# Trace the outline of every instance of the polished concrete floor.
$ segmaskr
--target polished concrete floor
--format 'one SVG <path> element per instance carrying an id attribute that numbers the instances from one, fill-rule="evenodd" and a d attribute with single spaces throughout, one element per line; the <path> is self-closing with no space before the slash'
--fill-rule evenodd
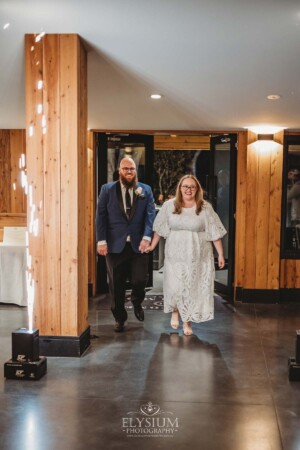
<path id="1" fill-rule="evenodd" d="M 184 337 L 181 331 L 175 333 L 169 326 L 169 317 L 160 311 L 147 311 L 144 324 L 138 322 L 130 311 L 127 331 L 121 334 L 114 333 L 112 326 L 113 322 L 109 311 L 99 311 L 97 301 L 91 301 L 90 310 L 91 331 L 94 336 L 90 349 L 80 358 L 48 358 L 48 373 L 39 381 L 19 381 L 0 379 L 0 449 L 7 450 L 147 449 L 256 450 L 300 450 L 300 382 L 288 382 L 287 358 L 295 353 L 295 330 L 300 327 L 300 304 L 280 305 L 239 304 L 234 308 L 221 299 L 216 297 L 215 320 L 194 326 L 195 336 Z M 0 358 L 2 366 L 11 356 L 11 332 L 18 327 L 27 325 L 26 310 L 8 305 L 0 305 Z"/>

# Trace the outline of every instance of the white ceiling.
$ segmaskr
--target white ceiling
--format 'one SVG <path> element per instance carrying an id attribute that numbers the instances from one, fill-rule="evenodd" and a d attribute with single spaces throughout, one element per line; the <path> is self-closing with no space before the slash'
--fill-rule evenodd
<path id="1" fill-rule="evenodd" d="M 68 0 L 0 0 L 0 128 L 25 128 L 24 79 L 24 33 L 78 33 L 85 41 L 89 49 L 88 60 L 88 128 L 109 129 L 237 130 L 252 125 L 272 124 L 300 130 L 300 0 Z M 159 101 L 149 100 L 151 92 L 160 92 L 164 97 Z M 279 94 L 282 98 L 277 101 L 266 100 L 268 94 Z M 8 22 L 11 26 L 3 31 L 3 25 Z"/>

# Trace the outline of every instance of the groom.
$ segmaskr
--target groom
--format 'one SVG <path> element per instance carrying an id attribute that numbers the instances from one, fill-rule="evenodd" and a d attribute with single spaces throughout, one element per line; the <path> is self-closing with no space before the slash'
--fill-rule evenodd
<path id="1" fill-rule="evenodd" d="M 148 268 L 148 255 L 145 251 L 150 244 L 152 236 L 152 227 L 155 216 L 154 198 L 150 186 L 137 182 L 136 164 L 131 158 L 127 157 L 121 160 L 119 172 L 119 181 L 113 182 L 103 185 L 98 200 L 96 216 L 96 226 L 97 252 L 101 255 L 105 256 L 109 282 L 109 289 L 112 301 L 111 309 L 116 322 L 114 329 L 118 332 L 124 331 L 127 314 L 125 307 L 125 290 L 127 276 L 129 276 L 132 288 L 131 299 L 136 317 L 139 321 L 144 321 L 144 312 L 141 306 L 145 296 Z"/>

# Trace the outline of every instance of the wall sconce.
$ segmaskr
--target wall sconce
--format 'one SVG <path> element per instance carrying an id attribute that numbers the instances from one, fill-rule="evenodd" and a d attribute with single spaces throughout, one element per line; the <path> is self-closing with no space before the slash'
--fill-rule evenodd
<path id="1" fill-rule="evenodd" d="M 257 137 L 257 141 L 273 141 L 274 139 L 274 135 L 272 134 L 258 134 Z"/>
<path id="2" fill-rule="evenodd" d="M 257 126 L 250 126 L 244 128 L 248 130 L 249 130 L 256 134 L 257 134 L 257 140 L 273 140 L 274 138 L 274 134 L 286 129 L 286 127 L 279 126 L 265 125 L 259 125 Z"/>

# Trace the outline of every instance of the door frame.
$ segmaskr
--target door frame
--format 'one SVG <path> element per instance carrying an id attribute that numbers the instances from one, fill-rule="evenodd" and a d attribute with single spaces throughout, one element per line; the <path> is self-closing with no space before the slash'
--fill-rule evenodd
<path id="1" fill-rule="evenodd" d="M 216 176 L 214 172 L 215 154 L 215 146 L 220 143 L 221 145 L 223 137 L 230 138 L 230 161 L 229 165 L 230 169 L 229 192 L 229 216 L 228 237 L 228 261 L 225 267 L 227 266 L 228 274 L 228 283 L 225 285 L 215 281 L 215 291 L 225 296 L 232 302 L 234 302 L 234 282 L 235 236 L 235 229 L 236 221 L 235 223 L 236 203 L 236 187 L 237 165 L 237 149 L 238 133 L 222 133 L 211 137 L 211 149 L 210 178 L 211 176 L 214 180 Z M 212 182 L 211 184 L 214 190 L 210 195 L 210 199 L 212 202 L 215 210 L 216 205 L 215 200 L 217 196 L 216 187 L 216 183 Z"/>

